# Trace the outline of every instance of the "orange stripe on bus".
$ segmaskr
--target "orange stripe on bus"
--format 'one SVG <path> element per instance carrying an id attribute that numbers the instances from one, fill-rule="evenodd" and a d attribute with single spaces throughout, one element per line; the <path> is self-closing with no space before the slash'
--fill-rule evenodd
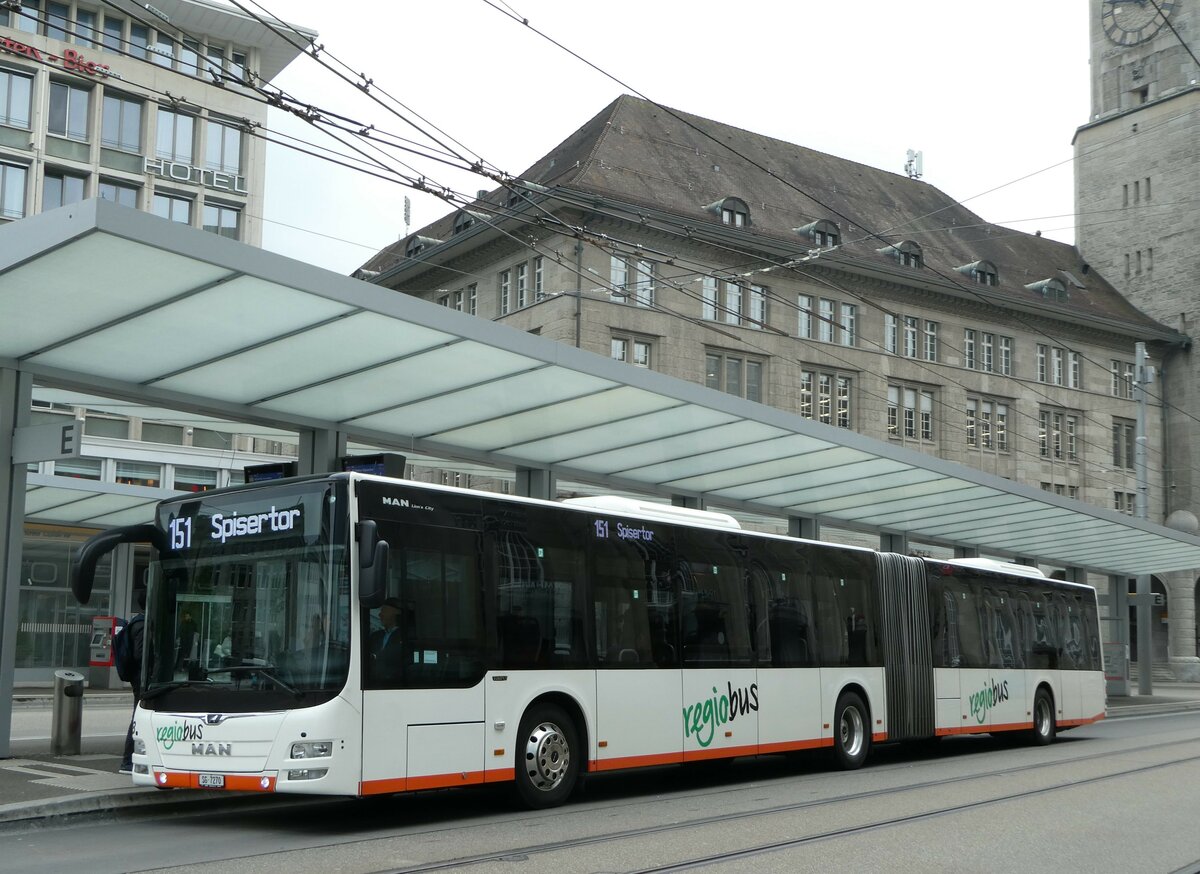
<path id="1" fill-rule="evenodd" d="M 359 794 L 364 795 L 385 794 L 472 785 L 477 785 L 487 782 L 487 773 L 482 771 L 448 773 L 447 774 L 427 775 L 404 778 L 392 778 L 364 781 L 359 783 Z M 507 769 L 508 779 L 512 779 L 513 770 Z"/>
<path id="2" fill-rule="evenodd" d="M 603 771 L 681 763 L 683 759 L 683 752 L 672 752 L 674 753 L 622 757 L 594 760 L 589 763 L 589 771 Z"/>
<path id="3" fill-rule="evenodd" d="M 832 746 L 834 740 L 830 739 L 818 739 L 760 744 L 759 749 L 760 753 L 767 754 L 806 750 Z"/>
<path id="4" fill-rule="evenodd" d="M 758 745 L 745 745 L 747 746 L 725 747 L 714 749 L 703 749 L 683 752 L 683 761 L 688 762 L 703 761 L 724 758 L 730 758 L 740 756 L 754 755 L 758 753 L 759 749 Z"/>

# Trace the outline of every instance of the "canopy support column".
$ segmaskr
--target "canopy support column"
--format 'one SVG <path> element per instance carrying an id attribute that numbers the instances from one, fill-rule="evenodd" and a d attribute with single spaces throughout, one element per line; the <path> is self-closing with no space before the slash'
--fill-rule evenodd
<path id="1" fill-rule="evenodd" d="M 339 459 L 346 454 L 346 438 L 344 432 L 328 429 L 302 430 L 299 435 L 299 455 L 297 467 L 299 475 L 334 472 L 338 469 Z"/>
<path id="2" fill-rule="evenodd" d="M 788 516 L 788 530 L 789 536 L 812 540 L 820 540 L 820 522 L 817 517 L 803 516 Z"/>
<path id="3" fill-rule="evenodd" d="M 546 500 L 554 500 L 557 495 L 557 484 L 555 475 L 550 469 L 517 467 L 516 472 L 515 491 L 518 495 Z"/>
<path id="4" fill-rule="evenodd" d="M 0 367 L 0 572 L 3 585 L 0 589 L 0 758 L 10 757 L 13 685 L 15 670 L 21 566 L 27 473 L 25 464 L 13 465 L 14 429 L 30 425 L 33 378 L 28 374 Z"/>

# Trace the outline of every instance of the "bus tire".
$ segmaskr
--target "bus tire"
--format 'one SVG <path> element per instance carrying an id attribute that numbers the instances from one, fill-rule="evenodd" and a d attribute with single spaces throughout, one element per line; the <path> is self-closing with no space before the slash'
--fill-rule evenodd
<path id="1" fill-rule="evenodd" d="M 553 704 L 543 703 L 531 707 L 522 718 L 515 751 L 515 778 L 517 795 L 524 805 L 535 810 L 557 806 L 565 802 L 575 788 L 580 770 L 581 749 L 578 732 L 572 720 L 563 709 Z"/>
<path id="2" fill-rule="evenodd" d="M 862 766 L 866 760 L 870 744 L 869 713 L 862 699 L 857 693 L 848 691 L 843 693 L 839 698 L 835 709 L 833 727 L 833 752 L 836 765 L 845 770 L 857 769 Z"/>
<path id="3" fill-rule="evenodd" d="M 1033 727 L 1029 735 L 1031 742 L 1036 745 L 1048 745 L 1054 740 L 1056 733 L 1056 726 L 1053 700 L 1049 692 L 1044 688 L 1039 688 L 1035 694 L 1033 705 Z"/>

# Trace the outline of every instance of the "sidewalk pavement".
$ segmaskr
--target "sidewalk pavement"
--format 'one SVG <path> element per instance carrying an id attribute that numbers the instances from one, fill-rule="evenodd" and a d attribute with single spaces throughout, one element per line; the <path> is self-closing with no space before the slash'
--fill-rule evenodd
<path id="1" fill-rule="evenodd" d="M 218 805 L 245 794 L 219 791 L 169 790 L 132 786 L 128 776 L 118 774 L 125 736 L 111 733 L 82 738 L 80 755 L 52 755 L 48 740 L 13 740 L 9 758 L 0 758 L 0 828 L 49 820 L 58 817 L 114 811 L 140 812 Z M 1135 683 L 1131 685 L 1132 695 L 1108 698 L 1108 719 L 1200 710 L 1200 683 L 1156 682 L 1153 696 L 1137 696 Z M 22 712 L 45 710 L 47 724 L 52 706 L 52 690 L 45 688 L 18 688 L 13 695 L 14 724 Z M 84 696 L 85 715 L 88 707 L 130 712 L 133 698 L 127 690 L 88 690 Z"/>

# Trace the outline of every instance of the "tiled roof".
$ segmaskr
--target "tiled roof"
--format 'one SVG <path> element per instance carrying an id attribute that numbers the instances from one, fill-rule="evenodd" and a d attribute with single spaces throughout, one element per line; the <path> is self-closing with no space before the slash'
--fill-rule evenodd
<path id="1" fill-rule="evenodd" d="M 954 268 L 984 259 L 996 264 L 1001 284 L 986 291 L 1026 303 L 1039 302 L 1075 313 L 1163 331 L 1164 327 L 1134 307 L 1084 262 L 1076 247 L 987 222 L 933 185 L 625 95 L 621 96 L 530 167 L 520 178 L 550 187 L 588 193 L 678 217 L 679 222 L 695 228 L 720 225 L 720 218 L 705 207 L 726 197 L 738 197 L 749 205 L 751 225 L 747 232 L 775 243 L 794 243 L 797 255 L 813 244 L 793 230 L 818 219 L 829 219 L 841 226 L 842 254 L 883 268 L 893 263 L 877 250 L 910 238 L 922 247 L 926 268 L 917 275 L 935 281 L 938 274 L 971 289 L 978 286 Z M 1053 277 L 1062 281 L 1069 292 L 1067 301 L 1056 304 L 1024 286 Z M 437 239 L 450 239 L 453 213 L 416 233 Z M 385 268 L 403 255 L 403 241 L 376 256 L 366 267 Z M 499 204 L 507 195 L 501 191 L 486 198 Z"/>

